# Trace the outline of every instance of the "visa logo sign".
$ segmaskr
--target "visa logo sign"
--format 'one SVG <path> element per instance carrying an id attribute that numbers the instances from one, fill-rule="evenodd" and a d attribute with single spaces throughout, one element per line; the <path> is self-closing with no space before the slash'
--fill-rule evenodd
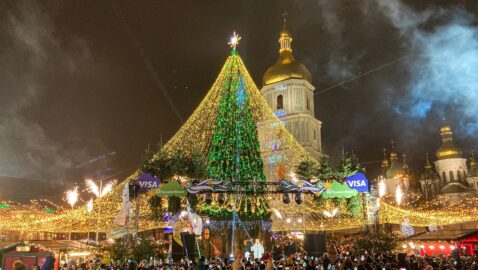
<path id="1" fill-rule="evenodd" d="M 353 187 L 365 187 L 367 186 L 367 182 L 366 184 L 365 180 L 352 180 L 347 182 L 348 186 L 352 188 Z"/>
<path id="2" fill-rule="evenodd" d="M 361 173 L 357 173 L 353 175 L 344 179 L 347 185 L 349 188 L 357 190 L 359 192 L 369 192 L 369 182 L 365 175 Z"/>
<path id="3" fill-rule="evenodd" d="M 139 184 L 140 188 L 145 189 L 159 188 L 158 187 L 158 183 L 155 181 L 139 181 Z"/>
<path id="4" fill-rule="evenodd" d="M 137 184 L 139 185 L 140 189 L 140 191 L 145 192 L 146 192 L 152 189 L 157 189 L 161 181 L 160 180 L 160 179 L 153 177 L 151 174 L 147 173 L 142 173 L 137 179 Z"/>

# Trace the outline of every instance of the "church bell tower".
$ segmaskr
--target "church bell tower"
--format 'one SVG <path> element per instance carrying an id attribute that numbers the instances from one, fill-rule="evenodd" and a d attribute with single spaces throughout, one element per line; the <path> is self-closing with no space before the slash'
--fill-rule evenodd
<path id="1" fill-rule="evenodd" d="M 292 53 L 292 36 L 286 27 L 286 20 L 284 17 L 284 25 L 278 40 L 280 45 L 278 61 L 275 64 L 267 69 L 263 77 L 263 85 L 261 93 L 278 118 L 281 119 L 286 128 L 295 138 L 315 159 L 319 160 L 324 156 L 322 148 L 321 133 L 321 121 L 315 118 L 314 92 L 315 88 L 312 84 L 312 79 L 309 70 L 301 63 L 296 61 Z"/>

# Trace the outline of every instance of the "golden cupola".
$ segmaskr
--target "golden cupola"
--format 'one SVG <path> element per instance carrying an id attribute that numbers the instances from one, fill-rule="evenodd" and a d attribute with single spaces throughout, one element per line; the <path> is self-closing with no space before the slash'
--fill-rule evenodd
<path id="1" fill-rule="evenodd" d="M 312 78 L 310 73 L 308 69 L 301 63 L 296 61 L 292 54 L 292 50 L 291 45 L 292 41 L 292 37 L 290 33 L 285 26 L 285 20 L 283 29 L 280 34 L 279 40 L 280 48 L 279 53 L 279 57 L 276 63 L 272 66 L 267 69 L 263 77 L 263 85 L 266 85 L 275 83 L 289 79 L 303 79 L 312 84 Z"/>
<path id="2" fill-rule="evenodd" d="M 461 156 L 461 150 L 454 144 L 452 136 L 453 133 L 450 126 L 443 126 L 440 130 L 441 135 L 442 139 L 442 144 L 438 149 L 436 153 L 436 155 L 439 160 L 443 159 L 456 158 L 460 158 Z"/>

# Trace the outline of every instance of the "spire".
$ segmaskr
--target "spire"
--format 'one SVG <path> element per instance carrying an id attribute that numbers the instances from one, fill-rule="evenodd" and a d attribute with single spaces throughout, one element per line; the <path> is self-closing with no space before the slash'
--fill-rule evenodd
<path id="1" fill-rule="evenodd" d="M 283 17 L 283 30 L 287 30 L 286 29 L 287 18 L 288 12 L 284 10 L 284 12 L 281 16 Z"/>
<path id="2" fill-rule="evenodd" d="M 395 144 L 394 140 L 391 140 L 390 144 L 391 143 L 390 159 L 393 160 L 397 160 L 397 154 L 395 150 Z"/>
<path id="3" fill-rule="evenodd" d="M 408 165 L 406 161 L 406 156 L 408 156 L 404 153 L 403 155 L 402 153 L 403 161 L 403 167 L 404 171 L 408 176 L 409 172 L 409 168 Z"/>
<path id="4" fill-rule="evenodd" d="M 386 148 L 384 148 L 382 149 L 384 158 L 383 158 L 381 166 L 383 169 L 387 168 L 389 166 L 389 162 L 386 155 L 386 150 L 387 152 Z"/>
<path id="5" fill-rule="evenodd" d="M 292 54 L 292 49 L 291 44 L 293 39 L 291 34 L 287 28 L 287 12 L 282 13 L 283 21 L 283 25 L 278 41 L 280 45 L 279 52 L 279 56 L 276 63 L 272 66 L 267 69 L 263 77 L 263 84 L 266 85 L 275 83 L 289 79 L 301 79 L 305 80 L 310 83 L 312 83 L 312 77 L 309 70 L 301 63 L 295 60 L 294 56 Z"/>
<path id="6" fill-rule="evenodd" d="M 440 128 L 440 134 L 442 138 L 442 144 L 438 150 L 436 155 L 439 160 L 443 159 L 452 158 L 460 158 L 461 156 L 461 150 L 457 147 L 455 145 L 453 141 L 452 135 L 453 133 L 450 126 L 446 125 L 444 125 L 444 126 Z"/>
<path id="7" fill-rule="evenodd" d="M 442 142 L 452 141 L 452 136 L 453 132 L 451 131 L 451 127 L 446 125 L 440 129 L 440 133 L 442 138 Z"/>
<path id="8" fill-rule="evenodd" d="M 404 164 L 401 164 L 401 162 L 398 158 L 397 151 L 396 153 L 395 147 L 395 143 L 392 139 L 391 143 L 390 160 L 390 167 L 387 169 L 386 174 L 387 179 L 395 178 L 398 177 L 402 177 L 408 173 L 409 172 L 406 172 Z"/>
<path id="9" fill-rule="evenodd" d="M 279 52 L 281 53 L 285 51 L 292 52 L 291 43 L 292 41 L 292 37 L 290 33 L 287 29 L 286 26 L 288 12 L 284 12 L 282 15 L 283 19 L 283 28 L 280 34 L 279 42 L 280 44 L 280 48 Z"/>

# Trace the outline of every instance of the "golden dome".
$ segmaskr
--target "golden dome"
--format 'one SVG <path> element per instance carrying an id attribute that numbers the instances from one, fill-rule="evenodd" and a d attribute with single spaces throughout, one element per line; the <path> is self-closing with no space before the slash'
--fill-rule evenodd
<path id="1" fill-rule="evenodd" d="M 451 132 L 451 127 L 449 126 L 444 126 L 440 128 L 440 132 L 442 133 L 447 132 Z"/>
<path id="2" fill-rule="evenodd" d="M 292 37 L 289 31 L 284 28 L 280 34 L 279 42 L 280 44 L 279 57 L 275 65 L 272 66 L 267 69 L 263 77 L 263 84 L 266 85 L 274 83 L 293 78 L 298 79 L 303 79 L 312 84 L 312 78 L 310 73 L 308 69 L 301 63 L 296 61 L 292 54 L 291 41 L 292 43 Z"/>
<path id="3" fill-rule="evenodd" d="M 452 138 L 452 132 L 450 127 L 449 126 L 445 126 L 440 129 L 440 130 L 442 138 L 442 144 L 438 149 L 436 153 L 437 158 L 440 159 L 457 158 L 461 157 L 461 150 L 456 146 L 455 145 Z"/>
<path id="4" fill-rule="evenodd" d="M 456 158 L 461 157 L 461 154 L 460 149 L 459 149 L 453 144 L 446 144 L 448 145 L 443 145 L 438 149 L 436 154 L 438 159 Z"/>

